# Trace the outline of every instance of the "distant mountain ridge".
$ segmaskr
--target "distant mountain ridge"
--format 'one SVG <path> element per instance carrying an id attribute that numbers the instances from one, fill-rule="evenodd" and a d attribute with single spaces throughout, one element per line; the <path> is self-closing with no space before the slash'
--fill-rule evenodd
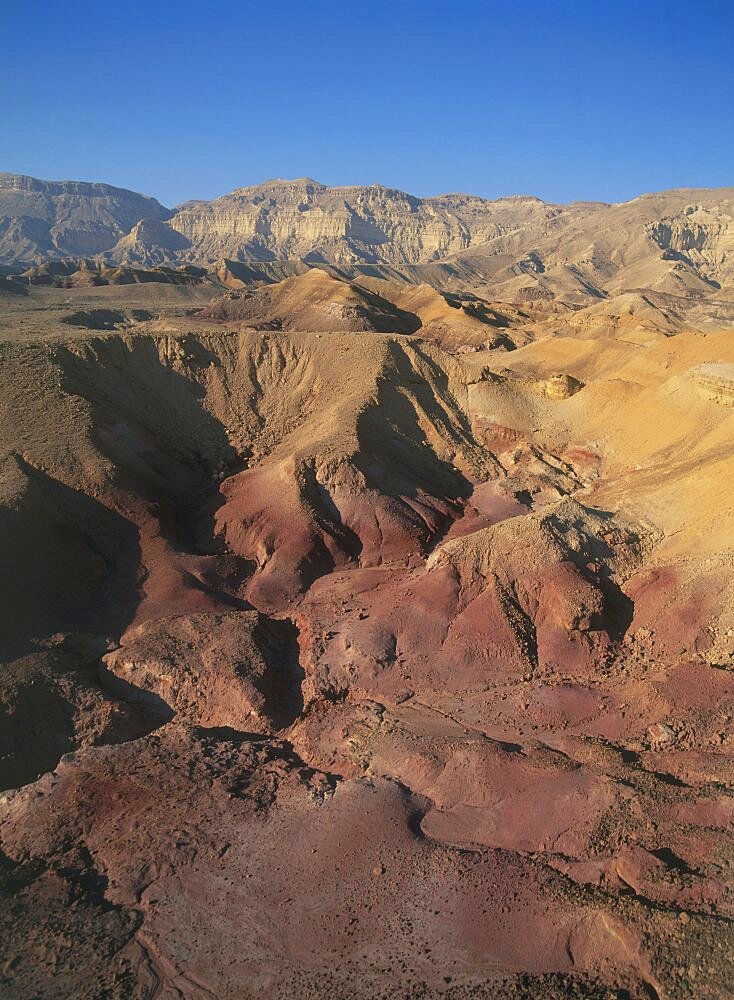
<path id="1" fill-rule="evenodd" d="M 172 213 L 155 199 L 105 184 L 73 181 L 44 181 L 22 175 L 0 173 L 0 261 L 25 260 L 37 261 L 50 258 L 97 255 L 110 249 L 143 218 L 159 221 L 168 220 Z"/>
<path id="2" fill-rule="evenodd" d="M 108 262 L 150 265 L 230 261 L 265 264 L 287 260 L 390 276 L 446 288 L 471 288 L 510 300 L 560 299 L 571 306 L 641 288 L 672 296 L 729 298 L 734 281 L 734 189 L 684 189 L 643 196 L 622 204 L 583 202 L 555 206 L 528 195 L 490 200 L 460 193 L 421 198 L 381 185 L 329 187 L 310 179 L 276 180 L 238 189 L 211 201 L 192 201 L 170 210 L 154 199 L 108 185 L 69 181 L 48 182 L 14 174 L 0 174 L 0 262 L 38 261 L 73 256 L 103 256 Z"/>

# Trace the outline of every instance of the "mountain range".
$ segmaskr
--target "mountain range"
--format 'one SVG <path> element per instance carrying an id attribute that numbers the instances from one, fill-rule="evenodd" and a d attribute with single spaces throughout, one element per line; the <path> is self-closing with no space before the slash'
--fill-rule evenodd
<path id="1" fill-rule="evenodd" d="M 74 257 L 102 257 L 105 262 L 145 265 L 215 264 L 223 260 L 255 264 L 266 269 L 283 260 L 339 268 L 351 275 L 396 278 L 449 290 L 465 289 L 509 301 L 559 300 L 573 307 L 639 289 L 690 300 L 731 301 L 734 281 L 734 188 L 677 190 L 644 195 L 624 203 L 577 202 L 566 205 L 550 204 L 526 195 L 489 200 L 466 194 L 448 194 L 423 199 L 381 185 L 329 187 L 309 179 L 275 180 L 237 190 L 211 201 L 189 201 L 171 210 L 150 197 L 107 185 L 70 181 L 50 182 L 8 173 L 0 174 L 0 262 L 7 266 Z"/>

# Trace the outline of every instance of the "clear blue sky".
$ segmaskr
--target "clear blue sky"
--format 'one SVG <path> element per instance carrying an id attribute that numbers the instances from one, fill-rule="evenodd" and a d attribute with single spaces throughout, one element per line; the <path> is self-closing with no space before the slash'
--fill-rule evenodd
<path id="1" fill-rule="evenodd" d="M 54 179 L 102 180 L 154 195 L 169 206 L 188 198 L 209 198 L 267 178 L 309 176 L 330 184 L 379 182 L 423 195 L 462 190 L 490 197 L 528 192 L 550 200 L 624 200 L 642 192 L 677 186 L 734 185 L 734 0 L 564 0 L 407 2 L 312 0 L 125 2 L 0 0 L 0 169 Z"/>

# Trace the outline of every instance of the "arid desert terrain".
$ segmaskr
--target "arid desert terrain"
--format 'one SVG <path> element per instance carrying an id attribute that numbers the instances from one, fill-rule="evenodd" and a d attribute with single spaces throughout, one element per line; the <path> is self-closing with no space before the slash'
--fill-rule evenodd
<path id="1" fill-rule="evenodd" d="M 528 196 L 491 201 L 461 194 L 422 199 L 381 186 L 330 188 L 308 179 L 270 182 L 172 210 L 122 188 L 0 174 L 0 996 L 9 1000 L 340 1000 L 344 998 L 723 1000 L 734 992 L 734 189 L 666 191 L 619 204 L 552 205 Z"/>

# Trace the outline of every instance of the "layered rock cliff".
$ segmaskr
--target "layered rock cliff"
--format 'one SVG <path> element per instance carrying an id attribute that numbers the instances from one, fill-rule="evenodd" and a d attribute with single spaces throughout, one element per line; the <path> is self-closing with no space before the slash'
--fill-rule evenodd
<path id="1" fill-rule="evenodd" d="M 422 199 L 380 185 L 330 188 L 309 179 L 290 181 L 274 180 L 261 185 L 239 189 L 212 202 L 193 203 L 176 212 L 169 224 L 209 258 L 227 257 L 242 260 L 269 260 L 278 258 L 301 257 L 346 264 L 354 262 L 412 264 L 439 259 L 546 217 L 556 211 L 535 198 L 509 198 L 492 202 L 477 197 L 453 195 Z"/>
<path id="2" fill-rule="evenodd" d="M 328 187 L 310 179 L 276 180 L 236 190 L 212 201 L 192 201 L 169 211 L 153 199 L 104 185 L 42 181 L 6 174 L 0 176 L 0 262 L 36 261 L 73 256 L 103 256 L 108 262 L 150 265 L 192 263 L 229 267 L 249 263 L 253 280 L 273 280 L 267 269 L 277 269 L 276 279 L 310 266 L 337 267 L 351 277 L 394 278 L 451 292 L 467 291 L 507 302 L 559 302 L 573 310 L 630 292 L 672 296 L 670 307 L 707 299 L 720 320 L 728 315 L 734 278 L 734 189 L 683 189 L 647 195 L 619 204 L 579 202 L 559 207 L 528 196 L 490 200 L 458 193 L 423 199 L 383 186 Z"/>
<path id="3" fill-rule="evenodd" d="M 44 181 L 21 175 L 0 173 L 0 261 L 35 260 L 50 257 L 85 256 L 98 254 L 108 250 L 143 218 L 160 222 L 169 218 L 171 212 L 154 199 L 131 191 L 102 184 L 71 181 Z"/>

